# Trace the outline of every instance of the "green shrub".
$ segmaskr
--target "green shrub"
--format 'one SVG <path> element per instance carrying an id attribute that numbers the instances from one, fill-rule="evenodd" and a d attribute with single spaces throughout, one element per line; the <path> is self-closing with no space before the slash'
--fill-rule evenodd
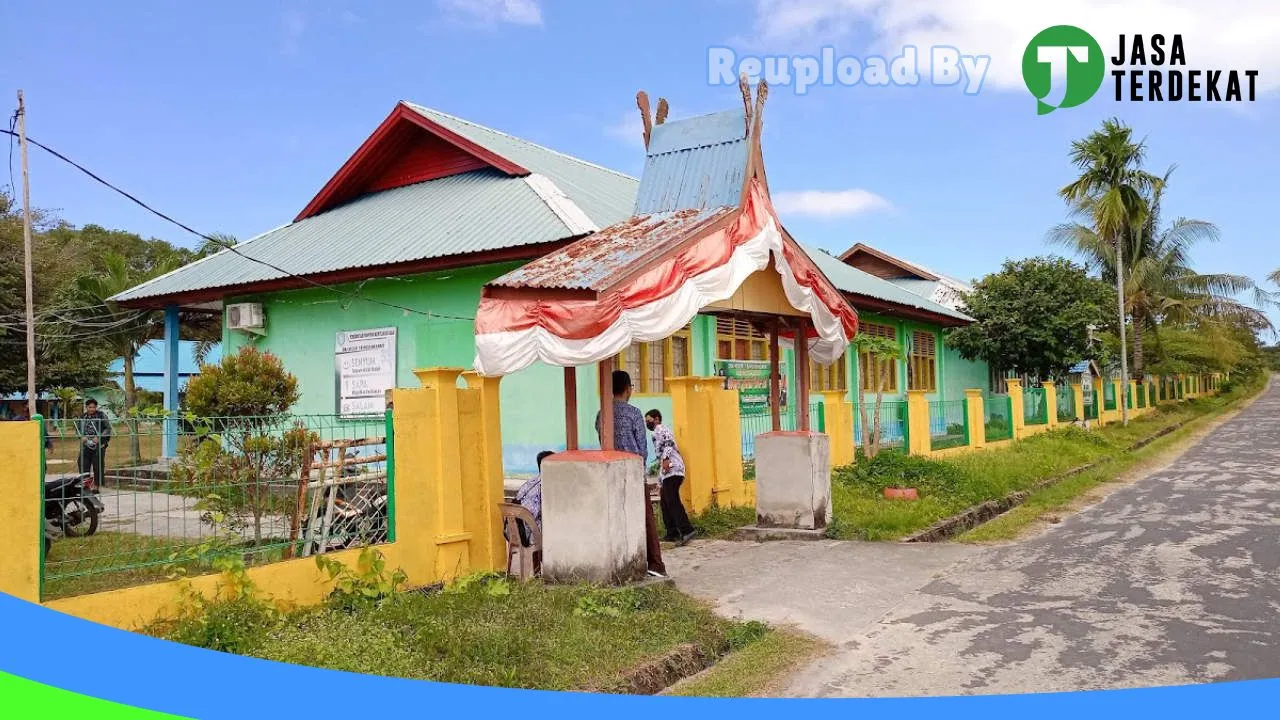
<path id="1" fill-rule="evenodd" d="M 879 493 L 886 488 L 903 487 L 915 487 L 922 493 L 935 492 L 945 492 L 955 488 L 963 482 L 963 475 L 952 465 L 922 457 L 908 455 L 900 451 L 882 451 L 873 458 L 867 458 L 860 451 L 854 464 L 834 469 L 833 478 L 838 483 L 851 487 L 867 489 Z"/>

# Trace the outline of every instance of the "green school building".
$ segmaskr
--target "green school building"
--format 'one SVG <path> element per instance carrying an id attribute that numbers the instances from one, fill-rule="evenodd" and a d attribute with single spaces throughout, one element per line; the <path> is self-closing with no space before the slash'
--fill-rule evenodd
<path id="1" fill-rule="evenodd" d="M 435 110 L 402 101 L 291 222 L 123 293 L 115 299 L 125 306 L 166 310 L 166 406 L 177 411 L 176 373 L 178 312 L 222 313 L 224 356 L 248 344 L 279 356 L 301 385 L 297 414 L 353 415 L 382 412 L 385 389 L 418 385 L 413 370 L 435 366 L 472 367 L 475 356 L 474 317 L 482 287 L 491 280 L 584 236 L 633 216 L 637 179 Z M 945 329 L 972 322 L 957 309 L 964 284 L 864 245 L 856 245 L 838 257 L 807 247 L 810 256 L 859 313 L 860 331 L 895 338 L 905 352 L 892 371 L 887 401 L 902 401 L 908 389 L 926 389 L 931 400 L 961 400 L 966 388 L 990 386 L 987 364 L 965 360 L 947 346 Z M 750 387 L 753 369 L 768 365 L 768 339 L 745 322 L 700 315 L 684 330 L 663 341 L 634 345 L 616 359 L 634 376 L 634 405 L 670 414 L 669 377 L 725 375 L 727 383 Z M 538 451 L 563 448 L 564 380 L 560 368 L 536 365 L 501 380 L 503 461 L 510 475 L 532 471 Z M 848 353 L 832 366 L 811 368 L 810 392 L 840 390 L 855 398 L 866 385 L 865 360 Z M 579 435 L 587 446 L 595 441 L 594 418 L 598 402 L 595 372 L 578 372 Z M 783 353 L 785 388 L 794 388 L 789 351 Z M 786 398 L 792 421 L 799 402 Z"/>

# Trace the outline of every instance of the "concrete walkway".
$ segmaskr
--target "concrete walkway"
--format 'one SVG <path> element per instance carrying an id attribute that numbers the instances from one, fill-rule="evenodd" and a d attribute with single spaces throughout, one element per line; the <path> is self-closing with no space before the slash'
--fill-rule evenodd
<path id="1" fill-rule="evenodd" d="M 1005 546 L 983 548 L 822 543 L 805 546 L 706 543 L 670 553 L 668 564 L 681 589 L 716 602 L 721 612 L 776 622 L 791 622 L 838 645 L 836 651 L 795 676 L 786 694 L 801 696 L 874 696 L 1036 692 L 1160 685 L 1280 676 L 1280 393 L 1275 383 L 1263 396 L 1169 465 L 1033 538 Z"/>

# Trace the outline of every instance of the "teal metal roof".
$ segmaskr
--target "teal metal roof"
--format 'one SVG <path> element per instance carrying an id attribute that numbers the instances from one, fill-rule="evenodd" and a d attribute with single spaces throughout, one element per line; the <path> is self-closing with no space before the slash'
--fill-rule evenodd
<path id="1" fill-rule="evenodd" d="M 973 318 L 939 304 L 886 280 L 877 277 L 848 265 L 837 258 L 819 250 L 805 246 L 805 250 L 819 268 L 840 291 L 869 297 L 965 321 L 972 322 Z"/>
<path id="2" fill-rule="evenodd" d="M 739 205 L 746 171 L 750 145 L 747 141 L 746 118 L 743 110 L 733 110 L 668 122 L 653 127 L 645 165 L 635 203 L 635 214 L 663 213 L 687 209 L 703 209 Z"/>
<path id="3" fill-rule="evenodd" d="M 570 226 L 523 177 L 511 177 L 497 170 L 483 169 L 369 194 L 317 215 L 274 229 L 236 245 L 237 251 L 300 276 L 439 258 L 569 239 L 583 234 Z M 409 105 L 411 109 L 480 145 L 548 179 L 599 228 L 630 218 L 638 182 L 633 178 L 435 110 Z M 117 295 L 115 301 L 130 302 L 204 290 L 237 287 L 289 277 L 284 273 L 224 250 Z"/>

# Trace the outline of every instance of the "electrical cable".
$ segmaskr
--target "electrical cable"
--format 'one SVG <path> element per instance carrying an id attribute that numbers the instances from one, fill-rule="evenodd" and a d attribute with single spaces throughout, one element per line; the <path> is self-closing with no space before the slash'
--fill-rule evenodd
<path id="1" fill-rule="evenodd" d="M 52 148 L 27 135 L 26 141 L 70 165 L 97 182 L 119 194 L 154 215 L 196 236 L 214 244 L 242 258 L 269 268 L 284 275 L 301 281 L 305 283 L 346 297 L 428 317 L 458 320 L 474 321 L 474 318 L 456 316 L 421 310 L 364 296 L 337 288 L 287 270 L 267 261 L 244 254 L 235 245 L 213 236 L 202 233 L 156 209 L 124 190 L 110 183 L 87 168 Z M 11 129 L 4 132 L 13 137 L 17 134 Z"/>

